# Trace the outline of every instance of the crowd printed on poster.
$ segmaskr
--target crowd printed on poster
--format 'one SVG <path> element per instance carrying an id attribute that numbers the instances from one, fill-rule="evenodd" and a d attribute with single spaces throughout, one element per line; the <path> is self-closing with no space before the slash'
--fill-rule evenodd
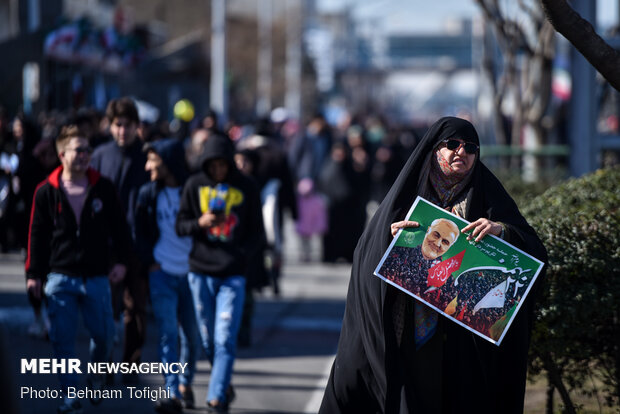
<path id="1" fill-rule="evenodd" d="M 495 236 L 488 235 L 478 243 L 460 232 L 469 222 L 440 208 L 418 196 L 407 214 L 407 220 L 416 221 L 420 226 L 399 230 L 375 270 L 375 275 L 437 311 L 445 317 L 491 342 L 499 346 L 543 266 L 542 262 Z"/>

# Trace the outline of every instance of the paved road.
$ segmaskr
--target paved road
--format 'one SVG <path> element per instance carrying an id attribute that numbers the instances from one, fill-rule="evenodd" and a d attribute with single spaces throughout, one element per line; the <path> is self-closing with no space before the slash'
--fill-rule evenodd
<path id="1" fill-rule="evenodd" d="M 253 333 L 253 346 L 240 350 L 232 379 L 238 396 L 231 408 L 231 413 L 312 413 L 318 409 L 337 343 L 350 269 L 348 265 L 325 266 L 317 263 L 308 264 L 296 262 L 295 252 L 298 246 L 292 245 L 282 277 L 282 295 L 276 299 L 269 291 L 258 297 Z M 59 386 L 55 375 L 18 374 L 20 358 L 40 358 L 51 357 L 51 346 L 49 342 L 28 337 L 26 329 L 33 319 L 24 290 L 23 265 L 18 255 L 0 256 L 0 324 L 6 349 L 3 353 L 8 366 L 1 372 L 13 382 L 13 393 L 20 413 L 53 413 L 61 401 L 47 398 L 20 398 L 20 387 L 32 387 L 36 389 L 55 389 Z M 105 400 L 100 406 L 91 406 L 87 401 L 84 405 L 84 413 L 152 413 L 154 403 L 148 399 L 129 398 L 126 386 L 118 384 L 113 388 L 123 391 L 123 399 Z M 204 401 L 209 378 L 209 364 L 201 359 L 195 381 L 196 402 Z M 156 331 L 152 315 L 149 320 L 147 345 L 144 350 L 143 362 L 158 361 L 156 347 Z M 139 387 L 149 386 L 153 389 L 163 384 L 160 375 L 142 375 Z M 80 359 L 87 360 L 87 333 L 83 328 L 78 335 L 78 351 Z M 185 410 L 189 413 L 204 411 L 204 402 L 197 410 Z M 7 412 L 7 405 L 0 405 L 0 412 Z M 316 245 L 313 245 L 313 257 L 317 257 Z"/>

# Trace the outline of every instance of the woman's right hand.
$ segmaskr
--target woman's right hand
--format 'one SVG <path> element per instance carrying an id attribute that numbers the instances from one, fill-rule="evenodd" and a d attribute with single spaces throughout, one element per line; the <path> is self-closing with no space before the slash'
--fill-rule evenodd
<path id="1" fill-rule="evenodd" d="M 393 223 L 390 226 L 391 233 L 393 237 L 395 236 L 400 229 L 412 227 L 419 227 L 419 223 L 414 221 L 410 221 L 404 220 L 405 221 L 401 221 Z"/>

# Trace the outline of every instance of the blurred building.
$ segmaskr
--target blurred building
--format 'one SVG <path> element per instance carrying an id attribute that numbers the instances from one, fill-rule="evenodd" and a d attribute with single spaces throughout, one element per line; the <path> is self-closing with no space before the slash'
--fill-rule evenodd
<path id="1" fill-rule="evenodd" d="M 466 19 L 446 20 L 444 30 L 433 34 L 403 33 L 393 32 L 383 25 L 378 17 L 373 15 L 361 19 L 354 17 L 353 7 L 316 15 L 306 40 L 310 42 L 311 56 L 317 56 L 317 75 L 325 101 L 338 104 L 355 113 L 379 112 L 398 122 L 424 121 L 445 112 L 473 112 L 478 85 L 478 71 L 473 60 L 474 39 L 471 20 Z"/>
<path id="2" fill-rule="evenodd" d="M 35 112 L 41 109 L 44 103 L 42 87 L 46 83 L 45 62 L 42 53 L 43 42 L 47 33 L 62 15 L 63 5 L 63 0 L 49 0 L 44 2 L 32 0 L 2 0 L 0 4 L 0 59 L 4 62 L 0 66 L 0 78 L 2 82 L 0 89 L 0 104 L 8 108 L 11 113 L 15 113 L 23 104 L 24 96 L 24 77 L 29 85 L 27 89 L 26 98 L 31 104 Z"/>
<path id="3" fill-rule="evenodd" d="M 163 118 L 171 119 L 174 103 L 183 98 L 191 99 L 198 115 L 204 114 L 209 106 L 211 2 L 202 0 L 185 0 L 181 3 L 161 0 L 6 0 L 0 2 L 0 51 L 5 57 L 0 73 L 5 81 L 0 92 L 0 103 L 8 107 L 10 114 L 22 109 L 34 114 L 47 109 L 67 110 L 86 106 L 103 109 L 109 99 L 125 95 L 132 95 L 159 108 Z M 257 2 L 253 0 L 228 0 L 226 4 L 227 66 L 226 79 L 233 118 L 249 121 L 254 117 L 258 44 L 257 37 Z M 299 3 L 298 13 L 302 22 L 303 2 L 273 0 L 273 107 L 284 106 L 285 93 L 286 25 L 290 4 Z M 311 102 L 314 97 L 314 69 L 307 61 L 302 67 L 301 86 Z"/>
<path id="4" fill-rule="evenodd" d="M 303 114 L 309 115 L 321 108 L 339 106 L 340 110 L 331 113 L 380 113 L 400 122 L 425 121 L 445 114 L 485 116 L 484 109 L 493 107 L 481 78 L 482 33 L 470 19 L 442 19 L 442 30 L 427 34 L 398 31 L 381 19 L 398 13 L 377 3 L 348 1 L 341 7 L 323 11 L 314 0 L 226 0 L 226 84 L 231 118 L 246 123 L 256 116 L 258 96 L 259 24 L 259 10 L 269 2 L 270 45 L 269 98 L 271 108 L 285 106 L 291 89 L 291 73 L 296 75 L 296 93 L 303 98 Z M 123 95 L 132 95 L 159 108 L 162 117 L 170 120 L 174 103 L 182 98 L 191 99 L 198 115 L 205 113 L 209 105 L 211 1 L 185 0 L 175 2 L 155 0 L 0 0 L 0 53 L 2 57 L 0 101 L 13 115 L 20 109 L 33 114 L 50 109 L 68 110 L 86 106 L 102 109 L 109 99 Z M 557 64 L 552 91 L 563 107 L 565 119 L 563 132 L 556 134 L 554 143 L 571 145 L 573 173 L 577 175 L 602 165 L 606 158 L 618 157 L 620 97 L 596 79 L 595 71 L 571 48 Z M 572 4 L 587 20 L 594 21 L 598 2 L 579 0 Z M 618 48 L 617 31 L 606 39 Z M 493 129 L 483 126 L 482 136 L 493 137 Z M 297 51 L 297 66 L 291 64 L 291 51 Z M 299 38 L 291 42 L 292 27 L 299 31 Z M 371 10 L 360 17 L 359 7 L 366 7 Z"/>
<path id="5" fill-rule="evenodd" d="M 424 35 L 397 34 L 389 35 L 387 39 L 387 56 L 392 68 L 412 68 L 434 70 L 440 69 L 445 70 L 468 69 L 473 68 L 472 55 L 472 25 L 471 20 L 460 20 L 451 22 L 450 27 L 446 29 L 445 33 L 437 35 L 430 34 Z"/>

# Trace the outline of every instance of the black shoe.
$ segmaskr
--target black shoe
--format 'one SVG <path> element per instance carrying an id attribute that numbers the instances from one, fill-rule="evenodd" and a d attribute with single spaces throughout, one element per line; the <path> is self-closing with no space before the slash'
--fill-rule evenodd
<path id="1" fill-rule="evenodd" d="M 228 413 L 228 404 L 217 403 L 217 405 L 212 405 L 211 402 L 207 402 L 207 406 L 206 411 L 209 413 Z"/>
<path id="2" fill-rule="evenodd" d="M 180 414 L 184 411 L 181 403 L 178 399 L 174 398 L 167 398 L 165 399 L 160 399 L 157 403 L 155 407 L 155 412 L 162 414 Z"/>
<path id="3" fill-rule="evenodd" d="M 236 394 L 233 386 L 230 384 L 225 393 L 227 405 L 231 404 L 234 400 L 236 398 Z"/>
<path id="4" fill-rule="evenodd" d="M 88 376 L 87 381 L 87 387 L 94 391 L 99 391 L 103 389 L 104 385 L 105 379 L 103 374 L 94 374 Z M 99 392 L 92 392 L 88 398 L 92 405 L 99 405 L 102 401 L 102 396 L 96 396 Z"/>
<path id="5" fill-rule="evenodd" d="M 226 391 L 225 395 L 226 399 L 226 403 L 217 402 L 217 405 L 212 405 L 211 401 L 207 402 L 207 412 L 212 413 L 228 413 L 229 406 L 236 397 L 236 394 L 232 385 L 229 385 Z"/>
<path id="6" fill-rule="evenodd" d="M 188 409 L 192 409 L 195 407 L 195 403 L 194 396 L 192 389 L 190 386 L 184 386 L 182 391 L 181 392 L 181 401 L 183 405 L 183 407 Z"/>

